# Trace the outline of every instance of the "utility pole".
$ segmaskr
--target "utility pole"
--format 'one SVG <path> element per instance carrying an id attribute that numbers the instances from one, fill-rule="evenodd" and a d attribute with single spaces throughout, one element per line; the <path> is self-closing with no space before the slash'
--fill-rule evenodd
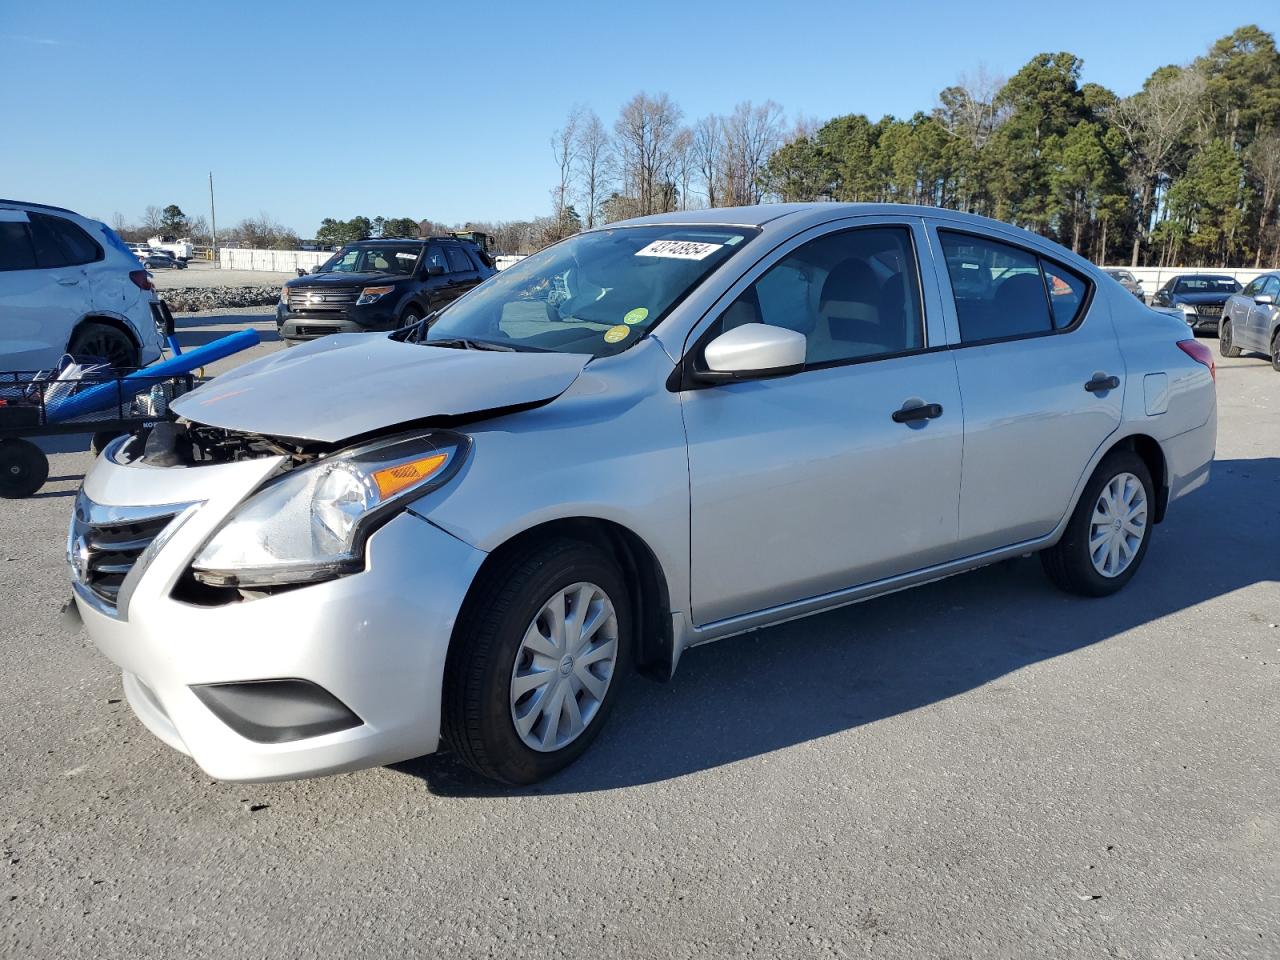
<path id="1" fill-rule="evenodd" d="M 209 177 L 210 205 L 211 215 L 212 251 L 215 267 L 218 263 L 216 217 L 214 199 L 213 176 L 210 170 Z"/>

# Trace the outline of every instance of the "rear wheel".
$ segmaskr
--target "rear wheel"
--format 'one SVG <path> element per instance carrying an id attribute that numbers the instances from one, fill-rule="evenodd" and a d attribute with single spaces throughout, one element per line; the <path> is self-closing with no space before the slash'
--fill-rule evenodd
<path id="1" fill-rule="evenodd" d="M 632 623 L 628 592 L 616 562 L 596 546 L 572 540 L 559 540 L 512 555 L 488 570 L 477 583 L 462 615 L 446 665 L 443 698 L 444 737 L 463 762 L 481 775 L 511 784 L 529 784 L 556 773 L 583 753 L 601 729 L 615 700 L 628 664 Z"/>
<path id="2" fill-rule="evenodd" d="M 100 358 L 106 361 L 114 368 L 125 368 L 137 366 L 137 350 L 129 337 L 117 328 L 102 323 L 86 322 L 76 329 L 68 346 L 68 352 L 77 358 L 82 356 Z"/>
<path id="3" fill-rule="evenodd" d="M 1271 357 L 1273 369 L 1280 373 L 1280 329 L 1278 329 L 1273 336 L 1271 344 Z"/>
<path id="4" fill-rule="evenodd" d="M 1150 473 L 1141 458 L 1131 450 L 1117 450 L 1106 456 L 1088 483 L 1059 543 L 1039 554 L 1045 571 L 1053 582 L 1064 591 L 1087 596 L 1106 596 L 1119 590 L 1133 577 L 1145 556 L 1154 519 L 1154 494 Z"/>
<path id="5" fill-rule="evenodd" d="M 1232 327 L 1230 321 L 1223 319 L 1220 323 L 1219 331 L 1220 349 L 1220 354 L 1224 357 L 1234 358 L 1240 356 L 1241 352 L 1239 348 L 1233 344 Z"/>
<path id="6" fill-rule="evenodd" d="M 0 497 L 11 499 L 26 497 L 38 491 L 48 478 L 49 464 L 46 455 L 34 444 L 22 439 L 8 439 L 0 441 Z"/>

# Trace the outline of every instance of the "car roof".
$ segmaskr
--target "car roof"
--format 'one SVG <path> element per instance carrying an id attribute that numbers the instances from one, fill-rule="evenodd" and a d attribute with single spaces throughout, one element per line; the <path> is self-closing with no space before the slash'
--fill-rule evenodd
<path id="1" fill-rule="evenodd" d="M 0 206 L 6 206 L 27 207 L 59 212 L 69 214 L 75 216 L 83 216 L 67 208 L 35 202 L 6 199 L 0 199 Z"/>

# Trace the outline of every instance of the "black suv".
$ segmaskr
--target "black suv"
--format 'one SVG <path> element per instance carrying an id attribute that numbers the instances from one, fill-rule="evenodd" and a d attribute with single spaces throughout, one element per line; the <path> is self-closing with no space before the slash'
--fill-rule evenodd
<path id="1" fill-rule="evenodd" d="M 477 242 L 455 237 L 434 237 L 426 239 L 365 240 L 345 245 L 315 271 L 285 283 L 277 309 L 279 336 L 286 341 L 308 340 L 331 333 L 391 330 L 415 322 L 447 304 L 496 272 L 492 259 Z"/>

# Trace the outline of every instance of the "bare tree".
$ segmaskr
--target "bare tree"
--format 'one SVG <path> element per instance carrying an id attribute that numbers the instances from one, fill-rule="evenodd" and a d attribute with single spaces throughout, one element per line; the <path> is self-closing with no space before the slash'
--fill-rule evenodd
<path id="1" fill-rule="evenodd" d="M 555 213 L 555 218 L 558 223 L 564 221 L 566 209 L 572 203 L 569 194 L 575 164 L 577 159 L 578 139 L 578 128 L 582 111 L 581 107 L 575 106 L 570 111 L 565 124 L 552 135 L 551 142 L 554 157 L 559 170 L 559 182 L 552 190 Z"/>
<path id="2" fill-rule="evenodd" d="M 948 132 L 967 141 L 974 149 L 981 150 L 1008 116 L 1011 107 L 997 96 L 1006 83 L 1006 78 L 989 73 L 981 63 L 973 74 L 961 74 L 956 85 L 943 90 L 940 95 L 941 105 L 937 113 Z"/>
<path id="3" fill-rule="evenodd" d="M 1139 199 L 1139 217 L 1133 243 L 1131 265 L 1137 266 L 1142 243 L 1150 234 L 1154 195 L 1183 134 L 1194 118 L 1205 93 L 1205 77 L 1198 69 L 1184 68 L 1168 74 L 1155 76 L 1142 91 L 1119 101 L 1110 112 L 1110 119 L 1125 139 L 1129 154 L 1128 178 Z"/>
<path id="4" fill-rule="evenodd" d="M 745 102 L 738 104 L 733 113 L 723 121 L 725 145 L 725 198 L 727 205 L 746 205 L 759 203 L 765 194 L 764 171 L 769 158 L 782 142 L 782 107 L 770 100 L 758 106 Z"/>
<path id="5" fill-rule="evenodd" d="M 143 220 L 141 225 L 143 229 L 153 234 L 160 232 L 164 221 L 162 209 L 155 205 L 148 205 L 144 211 Z"/>
<path id="6" fill-rule="evenodd" d="M 1275 234 L 1276 246 L 1280 250 L 1280 226 L 1277 205 L 1280 198 L 1280 130 L 1270 129 L 1258 134 L 1248 151 L 1251 171 L 1258 190 L 1260 203 L 1258 237 L 1254 268 L 1261 266 L 1264 245 L 1270 235 Z"/>
<path id="7" fill-rule="evenodd" d="M 690 209 L 690 186 L 694 171 L 693 131 L 686 127 L 678 131 L 673 141 L 673 174 L 672 178 L 677 190 L 677 208 L 681 210 Z"/>
<path id="8" fill-rule="evenodd" d="M 616 143 L 623 194 L 632 201 L 636 214 L 645 215 L 666 210 L 673 204 L 675 191 L 671 181 L 674 168 L 675 139 L 678 133 L 682 111 L 664 92 L 653 97 L 641 91 L 624 105 L 615 124 Z"/>
<path id="9" fill-rule="evenodd" d="M 697 121 L 692 132 L 692 146 L 693 162 L 702 181 L 708 207 L 714 208 L 719 205 L 721 168 L 724 154 L 723 127 L 721 118 L 715 115 L 710 115 Z"/>
<path id="10" fill-rule="evenodd" d="M 610 151 L 611 146 L 608 132 L 594 111 L 587 110 L 580 117 L 577 133 L 576 156 L 578 166 L 579 192 L 584 208 L 584 221 L 587 229 L 593 228 L 611 176 Z"/>

